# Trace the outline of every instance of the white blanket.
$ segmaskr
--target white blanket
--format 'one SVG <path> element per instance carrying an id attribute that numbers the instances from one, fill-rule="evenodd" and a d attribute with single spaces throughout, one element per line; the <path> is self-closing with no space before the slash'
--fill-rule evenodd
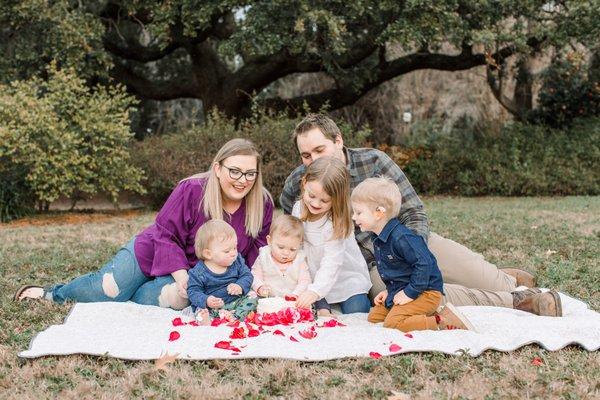
<path id="1" fill-rule="evenodd" d="M 339 320 L 348 326 L 342 327 L 315 327 L 316 337 L 307 340 L 298 333 L 314 324 L 298 324 L 294 326 L 264 327 L 271 332 L 263 331 L 259 336 L 241 339 L 228 339 L 234 328 L 223 325 L 217 327 L 173 326 L 172 320 L 180 316 L 184 322 L 191 320 L 178 311 L 128 303 L 80 303 L 75 305 L 63 324 L 51 326 L 33 339 L 29 349 L 20 353 L 19 357 L 32 358 L 49 355 L 88 354 L 109 356 L 123 359 L 138 360 L 155 359 L 166 353 L 179 353 L 179 359 L 203 359 L 276 358 L 315 361 L 351 357 L 375 357 L 410 352 L 436 351 L 451 354 L 465 353 L 476 356 L 489 349 L 511 351 L 528 344 L 535 343 L 553 352 L 574 343 L 589 351 L 596 351 L 600 346 L 600 314 L 592 310 L 583 302 L 561 294 L 564 316 L 560 318 L 541 317 L 516 310 L 491 307 L 459 307 L 476 328 L 476 332 L 455 330 L 443 331 L 415 331 L 407 335 L 399 331 L 368 323 L 365 314 L 340 315 Z M 218 341 L 230 341 L 240 352 L 214 347 Z M 169 341 L 170 334 L 175 331 L 180 335 L 177 340 Z M 278 328 L 285 336 L 272 334 Z M 298 340 L 292 341 L 290 336 Z"/>

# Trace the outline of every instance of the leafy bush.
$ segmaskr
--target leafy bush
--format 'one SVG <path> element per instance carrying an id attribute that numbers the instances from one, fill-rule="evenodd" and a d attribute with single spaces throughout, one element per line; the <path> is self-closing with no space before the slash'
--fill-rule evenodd
<path id="1" fill-rule="evenodd" d="M 430 140 L 425 140 L 419 157 L 408 164 L 405 171 L 418 193 L 434 194 L 527 196 L 532 195 L 596 195 L 600 193 L 600 181 L 597 168 L 600 157 L 600 117 L 575 121 L 567 130 L 556 130 L 547 127 L 517 123 L 507 125 L 496 135 L 493 130 L 477 131 L 453 131 L 450 135 L 440 136 L 433 132 Z"/>
<path id="2" fill-rule="evenodd" d="M 4 161 L 0 167 L 2 174 L 20 171 L 24 173 L 24 184 L 16 198 L 29 197 L 42 209 L 62 195 L 74 200 L 91 196 L 99 192 L 108 193 L 115 202 L 120 191 L 129 190 L 141 193 L 145 190 L 139 183 L 143 172 L 130 164 L 128 146 L 132 137 L 129 127 L 129 109 L 134 102 L 122 87 L 106 88 L 99 86 L 89 89 L 83 80 L 77 77 L 72 70 L 57 70 L 53 64 L 48 71 L 49 77 L 46 82 L 36 78 L 26 81 L 16 81 L 9 85 L 0 85 L 0 159 Z M 16 199 L 3 198 L 1 207 L 15 203 Z M 28 190 L 25 197 L 21 190 Z"/>
<path id="3" fill-rule="evenodd" d="M 151 204 L 155 207 L 160 207 L 178 181 L 192 174 L 207 170 L 213 158 L 221 146 L 230 139 L 237 137 L 248 138 L 256 144 L 263 158 L 263 174 L 266 186 L 276 200 L 278 198 L 285 179 L 292 170 L 300 164 L 300 157 L 290 138 L 291 133 L 299 120 L 255 110 L 252 117 L 241 122 L 236 126 L 235 122 L 216 112 L 210 113 L 205 124 L 193 128 L 180 133 L 150 137 L 134 146 L 132 156 L 137 166 L 144 169 L 147 179 L 145 183 Z M 360 146 L 369 134 L 366 130 L 357 131 L 346 124 L 340 124 L 340 128 L 344 134 L 345 143 L 350 146 Z"/>

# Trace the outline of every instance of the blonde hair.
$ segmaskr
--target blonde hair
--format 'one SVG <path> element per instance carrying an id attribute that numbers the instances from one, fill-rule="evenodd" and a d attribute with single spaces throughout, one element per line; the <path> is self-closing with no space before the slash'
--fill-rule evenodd
<path id="1" fill-rule="evenodd" d="M 204 250 L 209 248 L 211 244 L 215 239 L 221 242 L 236 237 L 236 232 L 229 224 L 221 220 L 208 220 L 198 230 L 196 234 L 194 248 L 196 256 L 200 259 L 205 260 L 202 254 Z"/>
<path id="2" fill-rule="evenodd" d="M 303 240 L 304 230 L 303 225 L 301 220 L 293 216 L 284 214 L 274 219 L 271 225 L 269 235 L 272 237 L 277 234 L 287 237 L 297 237 Z"/>
<path id="3" fill-rule="evenodd" d="M 385 177 L 376 177 L 366 179 L 354 188 L 351 195 L 351 201 L 372 206 L 374 212 L 379 207 L 383 207 L 388 220 L 398 216 L 401 206 L 402 200 L 402 196 L 397 184 L 390 179 Z"/>
<path id="4" fill-rule="evenodd" d="M 237 138 L 229 141 L 222 146 L 214 158 L 208 171 L 188 177 L 185 179 L 204 178 L 208 178 L 205 189 L 203 198 L 199 206 L 206 217 L 215 220 L 223 220 L 223 203 L 221 187 L 214 168 L 215 164 L 221 165 L 224 160 L 230 157 L 240 155 L 255 156 L 257 161 L 257 176 L 250 191 L 245 197 L 246 204 L 245 215 L 245 224 L 246 234 L 256 239 L 263 225 L 265 199 L 271 196 L 263 186 L 262 173 L 261 169 L 262 159 L 254 144 L 249 140 L 241 138 Z"/>
<path id="5" fill-rule="evenodd" d="M 307 168 L 304 176 L 302 179 L 302 185 L 301 196 L 305 195 L 304 194 L 306 182 L 317 181 L 322 185 L 323 189 L 331 198 L 332 206 L 329 212 L 333 225 L 333 235 L 331 239 L 340 239 L 348 237 L 352 233 L 353 225 L 350 209 L 349 198 L 349 176 L 346 167 L 342 161 L 334 157 L 322 157 L 311 163 Z M 305 222 L 309 216 L 309 212 L 303 201 L 301 201 L 301 210 L 300 219 Z"/>
<path id="6" fill-rule="evenodd" d="M 330 118 L 322 114 L 311 113 L 304 117 L 302 121 L 297 124 L 292 134 L 292 139 L 297 146 L 297 137 L 302 134 L 307 132 L 315 128 L 319 129 L 327 139 L 335 142 L 336 137 L 341 136 L 341 131 L 335 122 Z"/>

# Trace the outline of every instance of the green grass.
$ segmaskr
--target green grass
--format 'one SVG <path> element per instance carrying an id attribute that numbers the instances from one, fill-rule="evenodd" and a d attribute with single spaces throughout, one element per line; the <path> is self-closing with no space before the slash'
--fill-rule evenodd
<path id="1" fill-rule="evenodd" d="M 426 353 L 401 355 L 374 360 L 368 359 L 348 359 L 314 363 L 276 360 L 202 361 L 178 361 L 166 371 L 156 371 L 152 362 L 134 362 L 91 356 L 48 357 L 32 360 L 19 360 L 15 354 L 27 347 L 33 336 L 50 325 L 62 323 L 71 306 L 42 302 L 12 303 L 12 294 L 21 284 L 33 282 L 44 284 L 67 280 L 82 273 L 95 270 L 111 257 L 118 247 L 153 219 L 153 213 L 106 218 L 88 218 L 85 223 L 60 223 L 37 225 L 19 223 L 0 226 L 0 285 L 3 291 L 0 301 L 0 397 L 46 398 L 50 397 L 109 398 L 235 398 L 258 399 L 277 397 L 286 398 L 386 398 L 394 392 L 404 393 L 416 398 L 555 398 L 580 399 L 600 397 L 600 352 L 589 353 L 573 346 L 551 353 L 533 344 L 511 353 L 487 352 L 477 358 Z M 553 287 L 583 299 L 596 310 L 600 310 L 600 197 L 570 197 L 566 198 L 435 198 L 425 199 L 433 230 L 484 254 L 486 258 L 502 267 L 519 267 L 534 272 L 542 286 Z M 544 365 L 537 367 L 530 364 L 534 357 L 541 357 Z"/>

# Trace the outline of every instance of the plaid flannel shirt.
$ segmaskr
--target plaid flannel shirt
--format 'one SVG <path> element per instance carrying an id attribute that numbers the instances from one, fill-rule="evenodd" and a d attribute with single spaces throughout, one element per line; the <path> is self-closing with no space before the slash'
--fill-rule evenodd
<path id="1" fill-rule="evenodd" d="M 394 181 L 398 186 L 402 195 L 402 203 L 398 218 L 400 222 L 427 241 L 429 233 L 428 220 L 423 204 L 405 175 L 398 165 L 385 153 L 377 149 L 365 148 L 344 148 L 350 177 L 350 191 L 365 179 L 372 177 L 384 176 Z M 286 214 L 291 214 L 293 204 L 300 198 L 300 181 L 305 172 L 306 166 L 300 165 L 287 178 L 279 199 L 280 205 Z M 355 236 L 361 248 L 366 249 L 372 254 L 373 250 L 372 238 L 369 232 L 362 232 L 355 226 Z"/>

